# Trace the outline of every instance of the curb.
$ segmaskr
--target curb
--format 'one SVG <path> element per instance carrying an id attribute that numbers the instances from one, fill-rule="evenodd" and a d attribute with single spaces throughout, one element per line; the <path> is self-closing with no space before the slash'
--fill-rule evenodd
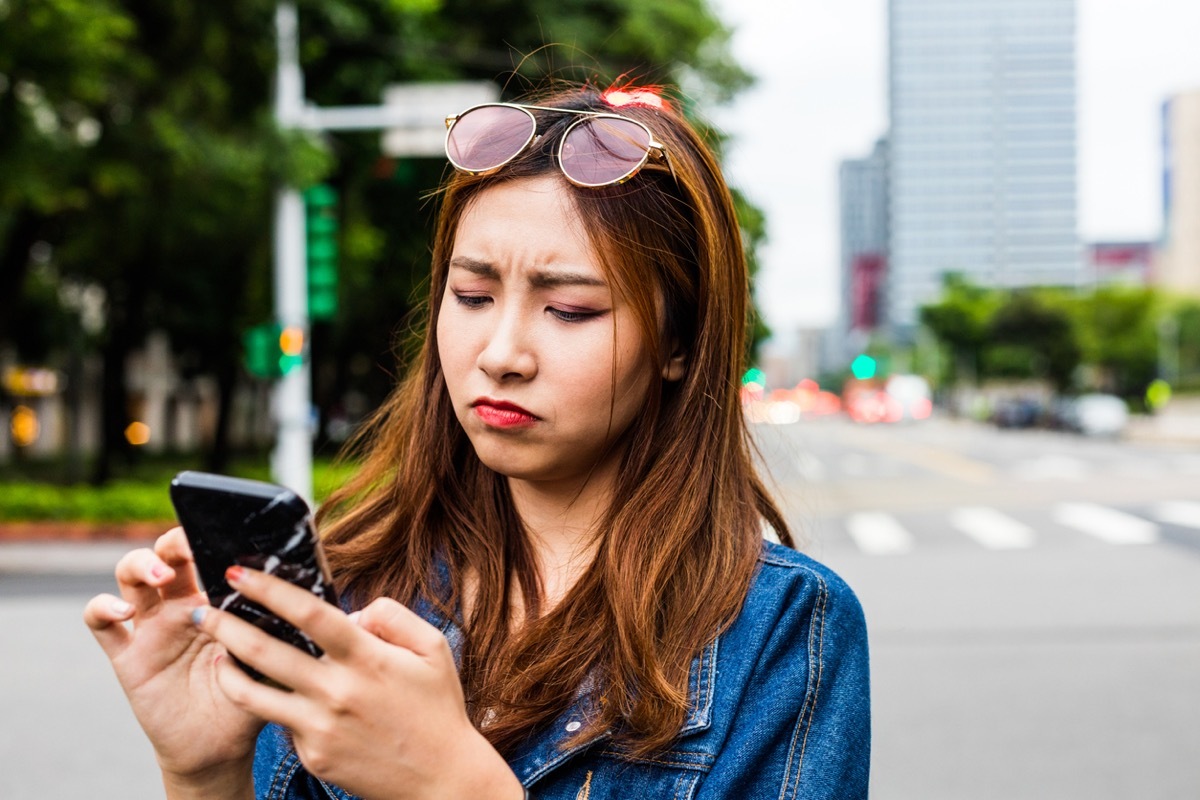
<path id="1" fill-rule="evenodd" d="M 12 542 L 30 543 L 39 542 L 133 542 L 152 541 L 179 523 L 173 520 L 97 523 L 91 522 L 46 520 L 42 521 L 22 521 L 0 522 L 0 544 Z"/>

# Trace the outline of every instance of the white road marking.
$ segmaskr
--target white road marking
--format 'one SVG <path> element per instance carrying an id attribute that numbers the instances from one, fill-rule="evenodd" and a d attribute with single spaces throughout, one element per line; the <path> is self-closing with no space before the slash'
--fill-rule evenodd
<path id="1" fill-rule="evenodd" d="M 1149 544 L 1158 540 L 1158 525 L 1147 520 L 1100 505 L 1089 503 L 1062 503 L 1055 506 L 1053 515 L 1056 522 L 1065 526 L 1074 528 L 1111 544 L 1120 545 Z"/>
<path id="2" fill-rule="evenodd" d="M 1160 522 L 1181 526 L 1200 529 L 1200 502 L 1182 501 L 1175 502 L 1164 502 L 1155 506 L 1150 514 Z"/>
<path id="3" fill-rule="evenodd" d="M 1041 457 L 1016 463 L 1012 469 L 1014 476 L 1018 479 L 1028 481 L 1060 480 L 1071 481 L 1082 481 L 1087 475 L 1090 469 L 1086 461 L 1068 456 L 1047 455 Z"/>
<path id="4" fill-rule="evenodd" d="M 881 512 L 859 512 L 849 515 L 846 519 L 847 532 L 863 552 L 869 555 L 892 555 L 906 553 L 914 548 L 914 537 L 892 515 Z"/>
<path id="5" fill-rule="evenodd" d="M 1027 525 L 992 508 L 986 507 L 964 507 L 951 512 L 950 519 L 951 525 L 983 546 L 990 549 L 1018 549 L 1032 547 L 1035 537 L 1034 530 Z"/>

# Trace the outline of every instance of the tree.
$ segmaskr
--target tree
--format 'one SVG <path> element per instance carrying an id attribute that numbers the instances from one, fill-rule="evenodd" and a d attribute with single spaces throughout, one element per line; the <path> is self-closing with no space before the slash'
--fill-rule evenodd
<path id="1" fill-rule="evenodd" d="M 379 158 L 378 134 L 312 137 L 278 131 L 269 114 L 274 66 L 273 2 L 254 0 L 9 0 L 0 3 L 0 225 L 0 343 L 13 340 L 14 303 L 27 303 L 30 248 L 40 241 L 51 247 L 53 275 L 103 288 L 107 318 L 98 340 L 105 361 L 103 447 L 93 478 L 103 482 L 127 447 L 123 434 L 129 415 L 124 362 L 152 329 L 166 329 L 186 373 L 217 376 L 223 409 L 208 467 L 222 468 L 230 399 L 238 374 L 239 331 L 269 316 L 271 205 L 274 187 L 284 180 L 301 187 L 327 177 L 342 196 L 342 316 L 314 331 L 317 401 L 328 410 L 350 386 L 375 402 L 394 382 L 390 370 L 372 367 L 396 347 L 425 274 L 432 207 L 425 197 L 445 168 L 441 159 L 388 160 Z M 418 80 L 488 79 L 498 81 L 510 95 L 551 77 L 607 83 L 626 77 L 685 86 L 690 104 L 725 99 L 750 81 L 729 54 L 728 33 L 703 0 L 663 0 L 657 3 L 593 0 L 480 3 L 458 0 L 299 0 L 301 57 L 309 99 L 321 105 L 375 104 L 388 83 Z M 754 209 L 744 206 L 750 241 L 754 241 Z"/>
<path id="2" fill-rule="evenodd" d="M 1070 389 L 1082 355 L 1071 316 L 1065 311 L 1045 303 L 1033 291 L 1015 291 L 994 312 L 986 324 L 984 358 L 984 373 L 991 377 L 1008 377 L 1046 379 L 1060 392 Z"/>
<path id="3" fill-rule="evenodd" d="M 987 340 L 987 326 L 999 302 L 996 292 L 972 284 L 959 273 L 947 273 L 943 283 L 943 294 L 938 303 L 922 306 L 919 312 L 919 320 L 950 352 L 951 358 L 947 360 L 946 380 L 951 383 L 965 379 L 973 381 L 981 377 L 983 347 Z"/>
<path id="4" fill-rule="evenodd" d="M 1075 316 L 1086 361 L 1099 369 L 1098 388 L 1132 398 L 1140 398 L 1157 373 L 1157 322 L 1164 300 L 1154 289 L 1139 287 L 1111 286 L 1101 288 L 1079 299 Z"/>

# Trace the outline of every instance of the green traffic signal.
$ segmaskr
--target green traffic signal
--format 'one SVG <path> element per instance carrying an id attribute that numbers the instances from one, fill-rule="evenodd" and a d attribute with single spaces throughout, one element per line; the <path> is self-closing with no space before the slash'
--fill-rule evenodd
<path id="1" fill-rule="evenodd" d="M 277 379 L 287 374 L 304 362 L 304 334 L 302 329 L 295 327 L 285 328 L 274 322 L 266 322 L 248 329 L 243 334 L 244 365 L 249 373 L 257 377 L 267 379 Z"/>
<path id="2" fill-rule="evenodd" d="M 307 265 L 309 308 L 309 316 L 315 320 L 328 320 L 337 313 L 337 272 L 338 250 L 337 242 L 338 224 L 337 208 L 338 196 L 336 190 L 327 185 L 318 184 L 304 191 L 306 214 Z"/>
<path id="3" fill-rule="evenodd" d="M 854 378 L 860 380 L 868 380 L 875 377 L 877 372 L 878 366 L 876 359 L 864 353 L 857 356 L 852 362 L 850 368 Z"/>

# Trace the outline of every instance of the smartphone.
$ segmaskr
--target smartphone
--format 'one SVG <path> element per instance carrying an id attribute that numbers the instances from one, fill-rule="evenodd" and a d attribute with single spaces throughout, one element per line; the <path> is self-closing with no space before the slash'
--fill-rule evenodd
<path id="1" fill-rule="evenodd" d="M 226 569 L 235 565 L 256 569 L 282 578 L 309 591 L 333 605 L 339 604 L 315 529 L 312 513 L 303 499 L 289 489 L 269 483 L 195 471 L 183 471 L 170 482 L 170 497 L 193 553 L 199 579 L 211 605 L 230 612 L 317 658 L 324 652 L 306 634 L 257 603 L 248 600 L 230 586 L 225 578 Z M 261 681 L 264 676 L 241 662 L 237 662 L 247 673 Z"/>

